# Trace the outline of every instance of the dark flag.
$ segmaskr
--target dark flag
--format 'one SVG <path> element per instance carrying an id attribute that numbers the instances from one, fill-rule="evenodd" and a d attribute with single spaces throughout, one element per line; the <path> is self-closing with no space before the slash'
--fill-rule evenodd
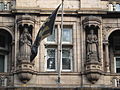
<path id="1" fill-rule="evenodd" d="M 30 61 L 31 61 L 36 57 L 38 50 L 39 45 L 41 40 L 52 34 L 55 21 L 56 17 L 58 11 L 60 6 L 62 5 L 60 4 L 53 12 L 47 19 L 44 24 L 43 24 L 39 30 L 35 40 L 31 48 L 31 52 Z"/>

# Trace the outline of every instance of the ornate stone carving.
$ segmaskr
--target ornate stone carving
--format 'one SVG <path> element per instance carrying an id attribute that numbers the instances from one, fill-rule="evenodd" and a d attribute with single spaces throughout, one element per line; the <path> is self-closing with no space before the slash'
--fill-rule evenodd
<path id="1" fill-rule="evenodd" d="M 86 67 L 85 72 L 86 76 L 89 81 L 93 84 L 97 81 L 98 81 L 99 78 L 102 73 L 101 70 L 101 62 L 99 54 L 99 50 L 98 35 L 98 31 L 100 28 L 101 22 L 97 17 L 91 16 L 89 17 L 88 17 L 83 20 L 83 26 L 85 31 L 86 29 L 86 56 L 85 69 Z"/>
<path id="2" fill-rule="evenodd" d="M 106 36 L 110 31 L 112 27 L 110 26 L 106 26 L 108 25 L 104 26 L 103 25 L 102 34 L 103 40 L 105 40 Z"/>
<path id="3" fill-rule="evenodd" d="M 87 36 L 87 42 L 86 40 L 87 44 L 87 61 L 92 62 L 90 61 L 96 62 L 100 61 L 99 55 L 98 44 L 98 40 L 97 35 L 94 34 L 94 30 L 92 29 L 91 29 L 89 34 Z"/>
<path id="4" fill-rule="evenodd" d="M 99 28 L 101 24 L 100 18 L 99 20 L 98 17 L 92 16 L 88 16 L 90 17 L 86 17 L 83 21 L 82 24 L 83 22 L 83 28 L 86 29 L 92 26 L 96 26 L 94 27 Z"/>
<path id="5" fill-rule="evenodd" d="M 31 49 L 32 41 L 32 33 L 35 21 L 34 23 L 34 19 L 32 19 L 29 15 L 27 18 L 27 14 L 26 16 L 21 17 L 17 19 L 17 22 L 19 30 L 19 37 L 20 35 L 19 40 L 19 50 L 17 60 L 17 68 L 16 72 L 18 76 L 22 83 L 27 83 L 32 77 L 34 73 L 34 62 L 30 62 Z"/>
<path id="6" fill-rule="evenodd" d="M 31 48 L 32 42 L 32 38 L 28 27 L 24 27 L 22 32 L 20 36 L 19 45 L 20 45 L 19 56 L 18 55 L 19 58 L 18 59 L 19 61 L 24 60 L 24 61 L 27 60 L 29 60 L 25 62 L 30 62 Z"/>

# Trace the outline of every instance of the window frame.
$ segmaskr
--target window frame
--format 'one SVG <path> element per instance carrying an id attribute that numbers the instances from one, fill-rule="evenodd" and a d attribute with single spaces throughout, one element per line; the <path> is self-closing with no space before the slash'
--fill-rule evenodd
<path id="1" fill-rule="evenodd" d="M 55 25 L 54 29 L 55 33 L 55 40 L 53 41 L 49 41 L 46 39 L 50 37 L 49 36 L 46 38 L 45 39 L 46 43 L 49 44 L 57 44 L 58 37 L 57 32 L 58 34 L 58 25 Z"/>
<path id="2" fill-rule="evenodd" d="M 73 29 L 72 25 L 68 26 L 69 25 L 65 25 L 63 26 L 62 37 L 62 44 L 69 44 L 67 45 L 72 44 L 73 40 Z M 69 42 L 63 41 L 63 33 L 64 29 L 69 29 L 71 32 L 71 41 Z"/>
<path id="3" fill-rule="evenodd" d="M 45 63 L 46 63 L 45 67 L 45 71 L 56 71 L 57 69 L 57 55 L 56 51 L 57 53 L 57 48 L 52 48 L 54 47 L 50 48 L 45 48 Z M 47 66 L 47 62 L 48 58 L 47 51 L 49 49 L 55 49 L 55 69 L 48 69 Z"/>
<path id="4" fill-rule="evenodd" d="M 3 55 L 4 57 L 4 70 L 5 71 L 1 72 L 0 73 L 4 73 L 7 72 L 7 55 L 6 55 L 2 53 L 0 53 L 0 55 Z"/>
<path id="5" fill-rule="evenodd" d="M 70 50 L 70 58 L 69 56 L 70 62 L 70 69 L 63 69 L 63 65 L 61 65 L 61 71 L 65 72 L 69 72 L 73 70 L 73 59 L 72 54 L 73 56 L 73 52 L 72 48 L 64 48 L 63 46 L 62 50 L 65 49 L 66 50 Z M 63 60 L 63 56 L 62 54 L 62 58 Z"/>
<path id="6" fill-rule="evenodd" d="M 116 65 L 116 58 L 120 58 L 120 56 L 115 56 L 114 59 L 114 72 L 118 74 L 120 74 L 120 73 L 117 73 L 117 71 L 116 68 L 117 70 Z"/>
<path id="7" fill-rule="evenodd" d="M 60 35 L 59 36 L 60 32 L 61 28 L 60 29 L 61 25 L 61 23 L 60 25 L 59 23 L 55 25 L 55 29 L 56 27 L 55 32 L 55 42 L 47 41 L 47 38 L 45 38 L 45 44 L 44 42 L 45 48 L 45 71 L 48 72 L 57 72 L 58 69 L 59 71 L 58 65 L 58 61 L 59 63 L 58 59 L 59 55 L 58 57 L 59 51 L 58 52 L 59 48 L 60 39 L 59 41 Z M 74 24 L 69 24 L 71 25 L 67 24 L 64 24 L 63 26 L 63 30 L 65 28 L 70 30 L 71 36 L 70 34 L 71 38 L 70 36 L 71 40 L 70 42 L 64 42 L 62 39 L 62 50 L 64 48 L 65 49 L 69 49 L 70 51 L 70 69 L 62 69 L 62 64 L 61 67 L 61 72 L 69 72 L 73 71 L 73 68 L 74 62 L 72 54 L 73 56 L 73 34 Z M 50 48 L 55 48 L 56 49 L 55 54 L 56 52 L 55 57 L 55 65 L 56 63 L 55 68 L 56 69 L 51 70 L 53 69 L 47 69 L 47 56 L 46 58 L 47 54 L 47 49 Z"/>

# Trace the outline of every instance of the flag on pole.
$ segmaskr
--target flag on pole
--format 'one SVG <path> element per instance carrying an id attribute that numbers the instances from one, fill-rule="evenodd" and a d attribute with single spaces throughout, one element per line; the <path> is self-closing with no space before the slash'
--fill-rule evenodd
<path id="1" fill-rule="evenodd" d="M 52 13 L 47 19 L 44 24 L 43 24 L 39 30 L 35 40 L 31 48 L 31 52 L 30 61 L 31 61 L 37 56 L 38 48 L 40 44 L 40 41 L 47 37 L 48 36 L 52 34 L 55 21 L 56 17 L 58 11 L 60 6 L 62 5 L 60 4 Z"/>

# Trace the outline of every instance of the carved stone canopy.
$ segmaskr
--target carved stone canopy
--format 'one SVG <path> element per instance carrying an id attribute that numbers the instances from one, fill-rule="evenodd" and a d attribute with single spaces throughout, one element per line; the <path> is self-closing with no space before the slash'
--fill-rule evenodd
<path id="1" fill-rule="evenodd" d="M 85 18 L 82 23 L 83 23 L 83 27 L 85 30 L 89 30 L 91 28 L 98 29 L 100 26 L 101 22 L 99 18 L 94 16 L 89 16 Z"/>
<path id="2" fill-rule="evenodd" d="M 20 27 L 26 25 L 31 26 L 29 27 L 34 27 L 36 21 L 35 20 L 35 19 L 28 15 L 24 15 L 20 17 L 18 17 L 18 18 L 16 22 L 17 22 L 18 27 Z"/>

